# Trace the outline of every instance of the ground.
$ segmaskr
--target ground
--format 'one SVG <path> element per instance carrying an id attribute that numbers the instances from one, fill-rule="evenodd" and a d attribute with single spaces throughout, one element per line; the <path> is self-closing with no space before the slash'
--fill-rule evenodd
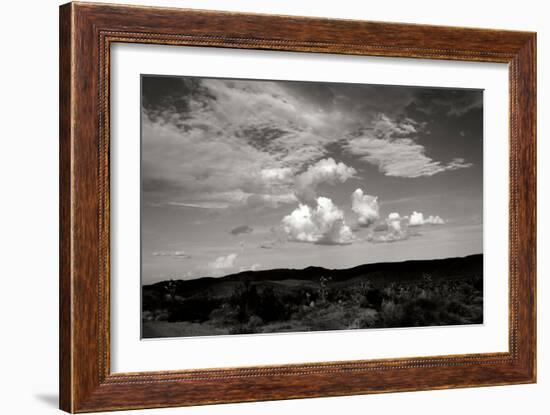
<path id="1" fill-rule="evenodd" d="M 191 281 L 167 281 L 143 288 L 142 334 L 143 338 L 202 336 L 236 334 L 296 332 L 381 328 L 477 324 L 483 323 L 483 298 L 482 255 L 472 257 L 399 264 L 384 264 L 337 271 L 314 268 L 302 270 L 278 270 L 242 273 L 219 279 L 203 279 Z"/>

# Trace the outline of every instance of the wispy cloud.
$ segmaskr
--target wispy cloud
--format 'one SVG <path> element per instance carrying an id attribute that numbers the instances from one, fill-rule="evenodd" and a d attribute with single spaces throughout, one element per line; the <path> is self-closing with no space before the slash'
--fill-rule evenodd
<path id="1" fill-rule="evenodd" d="M 412 120 L 394 121 L 382 114 L 374 125 L 373 129 L 363 131 L 361 135 L 351 139 L 343 145 L 345 149 L 351 155 L 358 156 L 360 160 L 377 166 L 380 172 L 387 176 L 411 178 L 430 176 L 447 171 L 471 167 L 472 163 L 468 163 L 462 158 L 456 158 L 447 164 L 437 161 L 426 155 L 426 148 L 417 142 L 415 135 L 421 126 Z"/>
<path id="2" fill-rule="evenodd" d="M 394 212 L 390 213 L 386 219 L 386 224 L 388 229 L 387 233 L 378 236 L 374 241 L 381 242 L 393 242 L 409 238 L 408 237 L 407 230 L 403 229 L 401 222 L 406 218 L 401 217 L 399 213 Z"/>
<path id="3" fill-rule="evenodd" d="M 474 109 L 481 109 L 483 106 L 483 90 L 435 90 L 426 90 L 418 94 L 413 100 L 416 109 L 429 115 L 433 115 L 437 113 L 443 113 L 449 116 L 453 116 L 458 117 L 463 115 Z"/>
<path id="4" fill-rule="evenodd" d="M 183 251 L 156 251 L 152 253 L 152 256 L 157 257 L 170 257 L 176 259 L 188 259 L 192 257 L 188 254 Z"/>

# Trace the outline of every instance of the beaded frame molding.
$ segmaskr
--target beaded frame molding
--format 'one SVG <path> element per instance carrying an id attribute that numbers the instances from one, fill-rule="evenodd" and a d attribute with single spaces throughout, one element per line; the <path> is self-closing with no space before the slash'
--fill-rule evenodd
<path id="1" fill-rule="evenodd" d="M 536 33 L 524 32 L 280 16 L 83 3 L 71 3 L 60 6 L 60 408 L 70 413 L 252 401 L 528 383 L 536 382 Z M 292 51 L 322 53 L 508 63 L 509 68 L 509 155 L 510 169 L 509 206 L 509 352 L 411 358 L 293 364 L 289 365 L 135 373 L 110 373 L 110 305 L 109 97 L 110 45 L 116 42 Z"/>

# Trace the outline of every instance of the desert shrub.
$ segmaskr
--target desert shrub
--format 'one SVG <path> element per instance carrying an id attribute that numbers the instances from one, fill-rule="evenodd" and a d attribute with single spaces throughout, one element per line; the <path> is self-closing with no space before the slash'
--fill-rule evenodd
<path id="1" fill-rule="evenodd" d="M 252 334 L 261 332 L 261 328 L 264 324 L 262 319 L 258 316 L 252 315 L 247 322 L 241 322 L 237 324 L 230 328 L 229 333 L 232 334 Z"/>
<path id="2" fill-rule="evenodd" d="M 472 285 L 476 291 L 481 291 L 483 290 L 483 277 L 481 276 L 477 276 L 473 278 Z"/>
<path id="3" fill-rule="evenodd" d="M 153 321 L 154 319 L 154 317 L 153 312 L 149 311 L 142 311 L 142 321 L 144 322 L 149 321 Z"/>
<path id="4" fill-rule="evenodd" d="M 439 313 L 441 309 L 441 305 L 438 301 L 423 297 L 412 300 L 404 305 L 404 316 L 402 324 L 404 326 L 416 326 L 439 325 L 441 324 Z"/>
<path id="5" fill-rule="evenodd" d="M 472 299 L 472 304 L 479 306 L 482 306 L 483 304 L 483 297 L 481 296 L 477 296 Z"/>
<path id="6" fill-rule="evenodd" d="M 403 321 L 405 317 L 405 312 L 403 307 L 401 304 L 397 304 L 391 300 L 387 300 L 383 302 L 380 310 L 372 327 L 399 327 L 403 325 Z"/>
<path id="7" fill-rule="evenodd" d="M 367 301 L 371 304 L 374 309 L 378 311 L 381 309 L 383 301 L 383 294 L 381 290 L 379 289 L 372 289 L 367 292 L 366 297 Z"/>
<path id="8" fill-rule="evenodd" d="M 468 315 L 470 311 L 468 307 L 462 303 L 456 300 L 450 300 L 446 308 L 446 310 L 450 313 L 456 314 L 459 315 Z"/>
<path id="9" fill-rule="evenodd" d="M 289 311 L 281 299 L 275 292 L 272 286 L 267 286 L 261 291 L 255 313 L 265 321 L 275 321 L 288 319 L 290 313 Z M 292 298 L 288 295 L 287 301 L 290 303 Z M 295 303 L 299 302 L 296 299 Z"/>
<path id="10" fill-rule="evenodd" d="M 157 291 L 147 290 L 143 289 L 142 292 L 142 310 L 148 310 L 152 311 L 156 309 L 165 305 L 166 303 L 165 296 Z"/>
<path id="11" fill-rule="evenodd" d="M 359 306 L 362 308 L 366 308 L 370 307 L 370 304 L 367 299 L 366 296 L 361 296 L 359 299 Z"/>
<path id="12" fill-rule="evenodd" d="M 153 313 L 153 320 L 158 321 L 166 321 L 169 319 L 170 315 L 170 311 L 169 311 L 166 309 L 158 309 L 160 310 L 155 310 Z"/>
<path id="13" fill-rule="evenodd" d="M 378 311 L 382 308 L 382 304 L 385 296 L 382 290 L 375 288 L 370 288 L 364 292 L 359 298 L 359 306 L 363 308 L 373 308 Z"/>
<path id="14" fill-rule="evenodd" d="M 237 317 L 239 312 L 233 307 L 226 303 L 224 303 L 219 307 L 212 310 L 209 316 L 209 320 L 214 323 L 223 324 L 221 325 L 232 324 L 239 319 Z"/>
<path id="15" fill-rule="evenodd" d="M 236 287 L 230 299 L 230 303 L 237 311 L 237 320 L 241 323 L 246 323 L 254 315 L 267 322 L 283 320 L 288 319 L 292 311 L 297 308 L 302 299 L 295 294 L 290 294 L 285 297 L 285 301 L 277 294 L 272 286 L 266 286 L 259 293 L 255 285 L 245 283 Z"/>
<path id="16" fill-rule="evenodd" d="M 247 280 L 243 283 L 235 287 L 234 291 L 230 299 L 230 304 L 237 308 L 237 320 L 242 323 L 246 322 L 257 308 L 259 303 L 259 298 L 256 287 Z"/>
<path id="17" fill-rule="evenodd" d="M 378 320 L 378 316 L 376 315 L 364 315 L 357 319 L 354 325 L 357 328 L 363 329 L 368 328 L 373 328 L 377 326 Z"/>
<path id="18" fill-rule="evenodd" d="M 170 310 L 170 314 L 166 320 L 170 322 L 183 321 L 193 321 L 202 322 L 208 320 L 212 311 L 221 305 L 221 300 L 207 296 L 202 296 L 200 297 L 196 297 L 190 298 L 178 303 L 175 303 Z"/>
<path id="19" fill-rule="evenodd" d="M 468 298 L 472 296 L 474 290 L 472 286 L 466 283 L 464 283 L 460 286 L 460 290 L 459 291 L 462 296 Z"/>

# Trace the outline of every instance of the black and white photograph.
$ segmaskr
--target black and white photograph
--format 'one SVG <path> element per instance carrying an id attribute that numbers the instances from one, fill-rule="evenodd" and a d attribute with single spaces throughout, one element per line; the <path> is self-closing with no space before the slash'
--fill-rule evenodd
<path id="1" fill-rule="evenodd" d="M 483 90 L 411 86 L 145 75 L 141 75 L 141 338 L 155 338 L 466 325 L 483 324 Z"/>

